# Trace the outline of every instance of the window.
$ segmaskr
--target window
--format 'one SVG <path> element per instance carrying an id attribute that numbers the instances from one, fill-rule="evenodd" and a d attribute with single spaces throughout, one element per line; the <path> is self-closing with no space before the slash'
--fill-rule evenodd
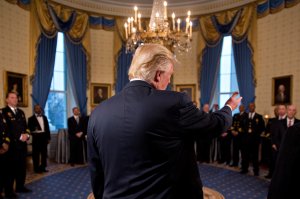
<path id="1" fill-rule="evenodd" d="M 64 43 L 64 37 L 62 33 L 58 33 L 55 61 L 54 71 L 51 84 L 50 90 L 46 104 L 45 109 L 45 114 L 48 118 L 49 122 L 50 131 L 56 131 L 60 128 L 67 128 L 66 118 L 67 120 L 67 90 L 66 79 L 67 75 L 66 66 L 66 57 Z"/>
<path id="2" fill-rule="evenodd" d="M 216 95 L 214 96 L 218 96 L 218 99 L 214 99 L 217 100 L 220 107 L 223 107 L 226 102 L 233 93 L 233 92 L 238 91 L 238 86 L 236 72 L 234 58 L 232 46 L 232 37 L 230 36 L 225 36 L 223 40 L 222 53 L 221 52 L 220 67 L 216 91 Z M 237 108 L 234 112 L 234 113 L 238 112 Z"/>

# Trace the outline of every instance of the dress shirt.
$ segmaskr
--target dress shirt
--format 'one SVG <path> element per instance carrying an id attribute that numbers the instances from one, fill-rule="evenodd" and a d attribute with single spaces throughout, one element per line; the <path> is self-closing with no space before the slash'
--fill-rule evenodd
<path id="1" fill-rule="evenodd" d="M 13 108 L 15 107 L 10 106 L 9 107 L 13 112 L 16 116 L 17 113 L 17 107 Z"/>
<path id="2" fill-rule="evenodd" d="M 77 124 L 79 124 L 79 116 L 75 116 L 74 114 L 75 121 L 76 119 Z"/>
<path id="3" fill-rule="evenodd" d="M 279 116 L 279 120 L 282 120 L 286 118 L 286 114 L 282 116 Z"/>
<path id="4" fill-rule="evenodd" d="M 41 130 L 36 130 L 35 133 L 40 133 L 45 132 L 44 128 L 45 130 L 44 125 L 44 121 L 42 115 L 35 114 L 36 117 L 38 121 L 41 128 Z"/>
<path id="5" fill-rule="evenodd" d="M 287 126 L 289 127 L 294 125 L 294 122 L 295 118 L 289 119 L 291 118 L 287 118 Z M 289 126 L 289 124 L 290 124 L 290 125 Z"/>
<path id="6" fill-rule="evenodd" d="M 253 119 L 254 115 L 255 117 L 255 112 L 251 113 L 250 111 L 249 113 L 249 119 Z"/>

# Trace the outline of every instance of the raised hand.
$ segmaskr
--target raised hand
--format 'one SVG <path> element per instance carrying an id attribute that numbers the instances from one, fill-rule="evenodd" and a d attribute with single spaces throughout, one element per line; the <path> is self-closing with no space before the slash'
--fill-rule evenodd
<path id="1" fill-rule="evenodd" d="M 238 93 L 239 94 L 238 92 L 234 92 L 231 97 L 227 100 L 226 105 L 229 105 L 232 109 L 232 111 L 236 109 L 241 101 L 242 99 L 242 97 L 237 98 Z"/>

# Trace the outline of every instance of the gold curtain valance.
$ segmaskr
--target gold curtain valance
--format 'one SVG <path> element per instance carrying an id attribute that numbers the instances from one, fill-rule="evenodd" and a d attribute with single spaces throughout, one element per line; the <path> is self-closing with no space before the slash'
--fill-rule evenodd
<path id="1" fill-rule="evenodd" d="M 246 37 L 248 33 L 248 32 L 251 22 L 252 17 L 255 11 L 255 4 L 249 4 L 249 5 L 236 9 L 222 12 L 211 15 L 208 15 L 200 17 L 199 22 L 200 27 L 202 35 L 206 43 L 211 46 L 216 44 L 220 41 L 221 35 L 223 33 L 220 33 L 215 25 L 213 20 L 212 17 L 215 17 L 217 21 L 220 25 L 227 25 L 231 23 L 238 17 L 237 22 L 234 26 L 232 30 L 232 33 L 233 39 L 237 41 L 242 39 Z"/>

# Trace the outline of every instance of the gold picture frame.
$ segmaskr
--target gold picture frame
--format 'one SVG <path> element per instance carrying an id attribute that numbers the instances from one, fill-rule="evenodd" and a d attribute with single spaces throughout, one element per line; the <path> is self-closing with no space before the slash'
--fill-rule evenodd
<path id="1" fill-rule="evenodd" d="M 111 84 L 101 83 L 91 83 L 91 91 L 90 89 L 91 97 L 91 106 L 96 106 L 98 105 L 105 100 L 106 100 L 111 97 Z"/>
<path id="2" fill-rule="evenodd" d="M 287 105 L 292 104 L 293 77 L 292 75 L 286 75 L 288 76 L 284 76 L 276 77 L 272 78 L 272 105 L 285 104 Z"/>
<path id="3" fill-rule="evenodd" d="M 196 85 L 194 84 L 179 84 L 177 85 L 176 86 L 176 91 L 180 92 L 184 92 L 187 93 L 187 94 L 193 102 L 196 101 Z"/>
<path id="4" fill-rule="evenodd" d="M 18 106 L 23 107 L 28 107 L 28 77 L 26 74 L 22 74 L 13 72 L 5 71 L 4 74 L 4 92 L 5 96 L 8 92 L 16 92 L 18 96 Z"/>

